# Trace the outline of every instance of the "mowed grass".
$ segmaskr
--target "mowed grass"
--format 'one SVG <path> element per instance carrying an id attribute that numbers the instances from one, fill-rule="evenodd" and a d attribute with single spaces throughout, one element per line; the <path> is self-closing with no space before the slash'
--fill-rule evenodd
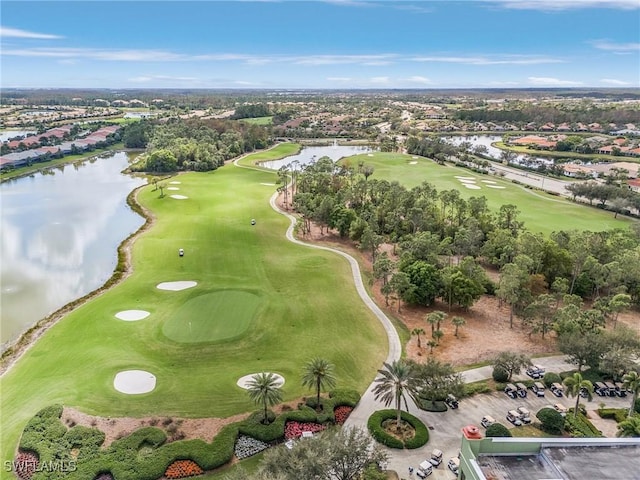
<path id="1" fill-rule="evenodd" d="M 132 249 L 133 273 L 122 283 L 73 312 L 47 331 L 0 380 L 0 410 L 2 461 L 11 461 L 22 429 L 29 418 L 43 407 L 58 402 L 98 416 L 145 416 L 224 417 L 255 409 L 246 392 L 235 384 L 240 376 L 263 371 L 277 372 L 285 377 L 284 400 L 291 400 L 310 392 L 301 386 L 302 368 L 307 361 L 319 355 L 335 364 L 338 386 L 364 391 L 387 355 L 387 340 L 383 328 L 357 296 L 347 261 L 336 255 L 295 245 L 283 238 L 289 220 L 271 210 L 268 200 L 275 188 L 260 184 L 275 182 L 275 173 L 227 166 L 210 173 L 189 173 L 177 177 L 179 191 L 171 192 L 187 196 L 186 201 L 160 196 L 150 185 L 140 191 L 138 200 L 156 216 L 153 226 L 137 239 Z M 206 323 L 211 314 L 192 307 L 191 300 L 225 290 L 249 292 L 261 300 L 247 329 L 229 341 L 185 343 L 169 339 L 162 329 L 175 315 Z M 155 391 L 140 395 L 123 395 L 113 388 L 113 378 L 120 370 L 145 369 L 158 377 Z M 155 286 L 162 281 L 198 281 L 198 286 L 182 291 L 162 291 Z M 118 320 L 114 314 L 129 309 L 149 310 L 150 316 L 143 320 L 130 322 Z M 178 248 L 185 248 L 185 257 L 178 257 Z"/>
<path id="2" fill-rule="evenodd" d="M 270 149 L 243 157 L 238 163 L 244 166 L 259 166 L 258 164 L 262 162 L 277 160 L 299 153 L 302 147 L 300 144 L 290 143 L 281 143 Z M 272 182 L 276 180 L 275 174 L 271 179 Z M 273 172 L 272 170 L 264 169 L 266 171 Z"/>
<path id="3" fill-rule="evenodd" d="M 466 169 L 448 165 L 442 166 L 429 159 L 402 154 L 377 152 L 377 153 L 353 156 L 343 160 L 354 166 L 361 160 L 375 168 L 372 178 L 398 182 L 408 188 L 412 188 L 424 182 L 432 183 L 439 191 L 454 189 L 458 190 L 462 198 L 486 196 L 489 207 L 497 212 L 502 204 L 515 204 L 521 212 L 520 220 L 524 221 L 527 229 L 547 235 L 555 231 L 575 229 L 579 230 L 602 231 L 617 228 L 626 228 L 633 220 L 620 216 L 616 220 L 613 213 L 574 203 L 567 199 L 528 189 L 496 176 L 481 175 Z M 476 190 L 466 188 L 456 176 L 473 178 L 480 189 Z M 482 180 L 494 182 L 496 186 L 503 186 L 504 189 L 488 188 Z"/>
<path id="4" fill-rule="evenodd" d="M 245 118 L 238 120 L 240 121 L 251 124 L 260 125 L 271 125 L 273 121 L 273 116 L 263 116 L 265 117 Z"/>

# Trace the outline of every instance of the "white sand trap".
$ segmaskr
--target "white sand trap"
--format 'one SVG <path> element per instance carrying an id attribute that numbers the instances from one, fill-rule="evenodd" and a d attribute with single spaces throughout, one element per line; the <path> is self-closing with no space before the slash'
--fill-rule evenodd
<path id="1" fill-rule="evenodd" d="M 172 181 L 168 183 L 172 184 L 181 184 L 181 182 L 179 181 Z"/>
<path id="2" fill-rule="evenodd" d="M 173 191 L 177 191 L 181 189 L 178 187 L 168 187 L 167 190 Z"/>
<path id="3" fill-rule="evenodd" d="M 178 291 L 194 287 L 198 284 L 194 281 L 175 281 L 173 282 L 164 282 L 157 285 L 157 288 L 163 290 Z"/>
<path id="4" fill-rule="evenodd" d="M 496 182 L 495 181 L 487 180 L 480 180 L 484 183 L 489 184 L 496 184 Z"/>
<path id="5" fill-rule="evenodd" d="M 409 162 L 410 165 L 414 165 L 418 163 L 417 161 L 413 161 Z"/>
<path id="6" fill-rule="evenodd" d="M 246 375 L 242 377 L 237 381 L 237 385 L 242 388 L 244 389 L 248 389 L 249 387 L 248 385 L 254 375 L 257 375 L 257 373 L 253 373 L 253 374 Z M 278 374 L 272 374 L 277 378 L 280 388 L 284 385 L 285 381 L 284 377 Z M 266 373 L 270 373 L 268 372 L 263 372 Z"/>
<path id="7" fill-rule="evenodd" d="M 373 157 L 374 155 L 370 153 L 368 155 L 369 157 Z"/>
<path id="8" fill-rule="evenodd" d="M 416 159 L 419 157 L 417 156 L 412 156 L 412 159 Z"/>
<path id="9" fill-rule="evenodd" d="M 189 197 L 182 195 L 177 195 L 173 194 L 175 195 L 170 195 L 170 197 L 175 199 L 182 200 L 186 199 Z"/>
<path id="10" fill-rule="evenodd" d="M 476 178 L 474 177 L 458 176 L 454 176 L 454 178 L 461 180 L 474 180 L 474 182 Z"/>
<path id="11" fill-rule="evenodd" d="M 474 184 L 476 183 L 475 180 L 459 179 L 457 180 L 464 184 Z"/>
<path id="12" fill-rule="evenodd" d="M 117 373 L 114 379 L 114 388 L 122 393 L 129 394 L 141 394 L 150 392 L 154 390 L 156 385 L 156 377 L 152 374 L 146 371 L 138 370 L 129 370 Z"/>
<path id="13" fill-rule="evenodd" d="M 504 189 L 507 187 L 495 185 L 485 185 L 489 188 L 498 189 Z"/>
<path id="14" fill-rule="evenodd" d="M 136 321 L 141 320 L 149 316 L 151 313 L 143 310 L 127 310 L 119 312 L 115 315 L 118 319 L 126 321 Z"/>
<path id="15" fill-rule="evenodd" d="M 261 185 L 268 186 L 275 186 L 275 184 L 273 183 L 260 183 Z"/>
<path id="16" fill-rule="evenodd" d="M 465 183 L 463 184 L 466 188 L 471 189 L 478 190 L 482 188 L 478 185 Z"/>

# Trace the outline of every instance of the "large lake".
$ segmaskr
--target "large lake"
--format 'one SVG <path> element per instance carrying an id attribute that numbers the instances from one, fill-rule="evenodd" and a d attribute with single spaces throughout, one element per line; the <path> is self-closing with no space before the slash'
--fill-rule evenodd
<path id="1" fill-rule="evenodd" d="M 49 174 L 36 174 L 0 184 L 0 194 L 2 202 L 0 232 L 1 287 L 0 292 L 1 315 L 0 322 L 0 342 L 4 347 L 32 325 L 57 309 L 101 286 L 111 275 L 117 263 L 117 246 L 143 224 L 144 220 L 126 205 L 126 197 L 135 188 L 146 182 L 142 179 L 120 173 L 128 164 L 128 154 L 120 152 L 108 156 L 50 170 Z"/>
<path id="2" fill-rule="evenodd" d="M 296 161 L 301 165 L 305 165 L 313 162 L 327 155 L 332 160 L 337 161 L 342 158 L 350 156 L 369 152 L 373 151 L 371 147 L 365 146 L 353 146 L 333 145 L 331 146 L 322 146 L 304 147 L 298 154 L 290 156 L 280 160 L 262 162 L 261 166 L 271 169 L 277 170 L 283 166 Z"/>

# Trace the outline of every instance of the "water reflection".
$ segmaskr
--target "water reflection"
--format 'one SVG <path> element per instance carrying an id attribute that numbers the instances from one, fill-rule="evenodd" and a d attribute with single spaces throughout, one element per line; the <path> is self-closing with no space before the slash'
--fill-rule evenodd
<path id="1" fill-rule="evenodd" d="M 260 164 L 267 168 L 277 170 L 283 166 L 296 161 L 301 165 L 305 165 L 311 163 L 324 156 L 329 156 L 332 160 L 337 161 L 342 158 L 354 155 L 361 154 L 373 151 L 372 147 L 366 146 L 351 146 L 334 145 L 330 146 L 326 146 L 304 147 L 298 154 L 290 156 L 280 160 L 265 162 Z"/>
<path id="2" fill-rule="evenodd" d="M 14 339 L 31 325 L 70 301 L 82 296 L 103 284 L 110 276 L 117 262 L 117 245 L 143 223 L 143 219 L 129 209 L 125 202 L 127 194 L 145 181 L 119 173 L 128 163 L 126 154 L 118 153 L 94 162 L 85 162 L 82 167 L 68 166 L 52 175 L 36 175 L 1 184 L 2 208 L 0 223 L 1 240 L 0 244 L 1 278 L 0 301 L 2 305 L 0 339 L 3 344 Z"/>

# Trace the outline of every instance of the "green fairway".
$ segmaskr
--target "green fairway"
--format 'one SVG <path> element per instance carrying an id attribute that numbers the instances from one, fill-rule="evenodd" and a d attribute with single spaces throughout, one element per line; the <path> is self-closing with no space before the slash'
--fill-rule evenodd
<path id="1" fill-rule="evenodd" d="M 255 166 L 262 162 L 277 160 L 299 153 L 302 147 L 301 145 L 293 143 L 281 143 L 270 149 L 265 151 L 256 153 L 245 157 L 239 160 L 239 164 L 245 166 Z M 264 169 L 271 172 L 273 170 Z"/>
<path id="2" fill-rule="evenodd" d="M 246 118 L 240 119 L 240 121 L 251 124 L 260 125 L 271 125 L 273 120 L 273 116 L 263 116 L 265 117 Z"/>
<path id="3" fill-rule="evenodd" d="M 616 219 L 612 213 L 573 203 L 567 199 L 528 189 L 496 176 L 482 175 L 463 168 L 448 165 L 442 166 L 427 158 L 394 153 L 377 153 L 353 156 L 343 161 L 356 166 L 360 160 L 375 167 L 372 178 L 398 182 L 408 188 L 412 188 L 424 182 L 432 183 L 439 191 L 454 189 L 458 190 L 463 198 L 485 196 L 492 211 L 497 211 L 502 204 L 515 204 L 521 212 L 520 219 L 525 222 L 525 227 L 532 231 L 548 234 L 554 231 L 577 229 L 581 230 L 602 231 L 615 228 L 626 228 L 633 220 L 620 216 Z M 468 180 L 468 186 L 464 186 L 466 179 L 473 179 L 473 184 Z M 476 188 L 469 188 L 474 184 Z"/>
<path id="4" fill-rule="evenodd" d="M 185 302 L 163 326 L 163 332 L 166 337 L 177 342 L 190 343 L 208 342 L 231 339 L 245 332 L 254 318 L 261 303 L 261 299 L 257 294 L 236 290 L 226 290 L 198 296 Z"/>
<path id="5" fill-rule="evenodd" d="M 319 355 L 334 363 L 338 386 L 364 391 L 387 355 L 387 340 L 383 327 L 358 297 L 347 261 L 339 256 L 290 243 L 283 237 L 289 220 L 273 211 L 267 202 L 275 189 L 276 173 L 253 169 L 243 169 L 230 164 L 211 173 L 186 173 L 171 180 L 186 199 L 160 198 L 160 191 L 146 185 L 138 194 L 139 201 L 155 215 L 153 226 L 138 238 L 132 248 L 133 273 L 123 282 L 69 314 L 46 332 L 0 380 L 0 410 L 2 461 L 11 460 L 25 422 L 44 406 L 59 403 L 101 416 L 147 416 L 224 417 L 255 409 L 246 392 L 235 384 L 241 376 L 263 371 L 277 372 L 285 377 L 284 400 L 295 399 L 310 392 L 300 384 L 305 362 Z M 113 381 L 118 371 L 144 369 L 157 377 L 156 389 L 147 394 L 127 395 L 114 390 Z M 155 287 L 159 282 L 196 281 L 195 287 L 180 291 L 163 291 Z M 149 311 L 151 315 L 140 321 L 121 321 L 114 316 L 119 312 L 134 309 Z M 188 318 L 192 323 L 192 332 L 186 334 L 178 330 Z M 177 254 L 179 247 L 185 250 L 184 258 Z"/>

